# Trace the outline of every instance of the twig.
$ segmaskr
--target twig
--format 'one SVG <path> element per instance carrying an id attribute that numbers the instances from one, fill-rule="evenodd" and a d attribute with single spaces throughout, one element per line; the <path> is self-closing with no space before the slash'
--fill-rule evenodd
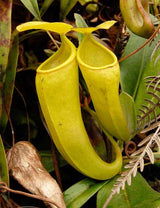
<path id="1" fill-rule="evenodd" d="M 58 163 L 56 154 L 55 150 L 55 146 L 52 139 L 51 138 L 52 148 L 52 154 L 54 165 L 55 172 L 58 183 L 62 191 L 62 185 L 60 173 Z"/>
<path id="2" fill-rule="evenodd" d="M 49 31 L 46 31 L 49 36 L 54 44 L 55 44 L 56 48 L 59 49 L 59 46 L 58 45 Z"/>
<path id="3" fill-rule="evenodd" d="M 16 86 L 14 86 L 16 90 L 22 99 L 22 101 L 23 101 L 26 112 L 27 125 L 28 129 L 28 141 L 30 141 L 30 128 L 29 115 L 27 109 L 27 105 L 23 95 L 20 91 Z"/>
<path id="4" fill-rule="evenodd" d="M 6 107 L 5 106 L 5 110 L 7 114 L 9 123 L 11 128 L 12 138 L 12 144 L 14 147 L 15 143 L 15 135 L 13 126 L 10 115 Z"/>
<path id="5" fill-rule="evenodd" d="M 51 199 L 42 197 L 37 195 L 31 194 L 24 192 L 16 190 L 14 190 L 8 187 L 7 186 L 4 182 L 0 182 L 0 192 L 3 193 L 7 191 L 15 194 L 23 195 L 27 197 L 30 197 L 35 199 L 42 200 L 42 201 L 50 203 L 54 205 L 58 208 L 61 208 L 57 203 L 52 200 Z"/>
<path id="6" fill-rule="evenodd" d="M 137 49 L 131 53 L 120 59 L 119 62 L 121 62 L 133 55 L 139 51 L 145 46 L 154 38 L 155 38 L 155 37 L 159 31 L 160 27 L 160 23 L 155 31 L 148 40 Z"/>

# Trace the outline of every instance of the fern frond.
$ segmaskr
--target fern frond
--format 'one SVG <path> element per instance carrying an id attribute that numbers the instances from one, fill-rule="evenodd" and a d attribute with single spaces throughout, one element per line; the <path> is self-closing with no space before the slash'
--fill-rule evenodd
<path id="1" fill-rule="evenodd" d="M 113 188 L 112 187 L 111 193 L 105 204 L 105 207 L 102 208 L 104 208 L 106 207 L 112 198 L 116 193 L 120 193 L 121 188 L 123 191 L 125 187 L 126 182 L 130 187 L 131 183 L 131 178 L 136 176 L 138 168 L 140 168 L 141 173 L 144 169 L 145 163 L 145 158 L 149 159 L 153 165 L 154 161 L 154 155 L 152 149 L 151 149 L 154 144 L 158 144 L 157 145 L 160 152 L 160 125 L 159 125 L 156 130 L 155 133 L 148 136 L 140 143 L 139 144 L 138 146 L 141 147 L 141 148 L 132 154 L 131 157 L 132 158 L 130 162 L 123 168 L 127 169 L 129 169 L 124 172 L 122 172 L 121 176 L 118 178 L 116 183 Z"/>
<path id="2" fill-rule="evenodd" d="M 152 60 L 154 55 L 157 50 L 160 49 L 160 41 L 158 41 L 152 53 L 150 58 L 152 62 Z M 155 61 L 156 61 L 156 60 L 155 59 Z M 154 64 L 155 66 L 155 63 Z"/>
<path id="3" fill-rule="evenodd" d="M 143 129 L 140 133 L 145 133 L 150 131 L 154 129 L 154 133 L 150 134 L 138 144 L 139 149 L 133 153 L 132 152 L 131 159 L 128 164 L 124 167 L 126 170 L 122 172 L 120 176 L 117 180 L 113 188 L 112 188 L 110 196 L 109 196 L 104 205 L 103 208 L 106 208 L 110 201 L 116 193 L 119 194 L 121 190 L 124 190 L 126 183 L 130 186 L 131 184 L 132 176 L 135 178 L 139 167 L 141 173 L 144 169 L 145 165 L 145 159 L 149 160 L 153 165 L 154 161 L 154 154 L 152 149 L 156 144 L 158 148 L 159 153 L 160 151 L 160 115 L 158 114 L 160 105 L 160 75 L 156 75 L 158 76 L 149 76 L 145 78 L 146 82 L 146 89 L 148 96 L 143 100 L 145 101 L 142 106 L 143 107 L 139 110 L 140 112 L 138 116 L 137 114 L 138 129 Z M 160 48 L 160 42 L 159 40 L 154 49 L 150 58 L 152 63 L 154 61 L 153 65 L 155 66 L 159 60 L 160 59 L 160 55 L 158 55 L 155 59 L 155 52 L 157 55 L 157 50 L 159 50 Z"/>
<path id="4" fill-rule="evenodd" d="M 140 113 L 137 118 L 138 118 L 138 128 L 142 128 L 142 129 L 146 128 L 157 127 L 155 124 L 158 122 L 159 116 L 158 114 L 157 116 L 157 110 L 160 106 L 160 75 L 156 76 L 149 76 L 144 79 L 146 79 L 146 83 L 147 93 L 148 94 L 152 96 L 152 99 L 143 99 L 145 100 L 145 104 L 143 104 L 141 109 L 139 109 Z M 151 125 L 154 124 L 154 126 Z"/>

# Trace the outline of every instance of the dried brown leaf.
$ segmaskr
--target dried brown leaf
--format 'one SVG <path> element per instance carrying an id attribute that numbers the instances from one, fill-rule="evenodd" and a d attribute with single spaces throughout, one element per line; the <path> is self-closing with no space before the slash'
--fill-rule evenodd
<path id="1" fill-rule="evenodd" d="M 41 162 L 40 157 L 37 150 L 35 148 L 31 143 L 23 141 L 16 143 L 14 147 L 9 150 L 7 157 L 10 171 L 12 176 L 26 189 L 32 193 L 41 196 L 48 198 L 54 202 L 52 203 L 56 202 L 57 205 L 62 208 L 66 208 L 62 192 L 59 187 L 56 181 L 50 175 L 43 166 Z M 50 203 L 45 203 L 51 208 L 56 208 L 56 206 Z"/>

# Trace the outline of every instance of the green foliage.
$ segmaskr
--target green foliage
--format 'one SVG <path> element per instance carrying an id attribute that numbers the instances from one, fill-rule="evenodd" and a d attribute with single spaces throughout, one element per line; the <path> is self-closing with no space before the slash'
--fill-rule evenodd
<path id="1" fill-rule="evenodd" d="M 9 181 L 8 168 L 7 162 L 6 158 L 5 151 L 3 144 L 3 142 L 1 136 L 0 137 L 0 182 L 2 181 L 6 183 L 8 185 L 9 185 Z"/>
<path id="2" fill-rule="evenodd" d="M 159 58 L 160 50 L 160 46 L 157 45 L 157 47 L 155 46 L 155 42 L 154 45 L 155 51 L 153 51 L 149 58 L 147 63 L 143 71 L 141 78 L 141 80 L 138 86 L 137 93 L 135 99 L 136 108 L 137 114 L 140 114 L 139 109 L 143 108 L 142 107 L 142 105 L 147 105 L 148 107 L 152 106 L 147 102 L 146 103 L 145 99 L 152 100 L 150 101 L 156 102 L 156 98 L 154 98 L 152 94 L 148 94 L 146 88 L 146 82 L 145 78 L 149 76 L 155 76 L 159 75 L 160 71 L 160 56 Z M 160 110 L 158 107 L 156 110 L 156 114 L 157 116 L 160 112 Z M 159 41 L 160 35 L 155 39 Z M 158 91 L 157 94 L 158 92 L 157 97 L 160 93 Z"/>
<path id="3" fill-rule="evenodd" d="M 8 60 L 8 64 L 6 69 L 6 73 L 4 85 L 3 94 L 3 103 L 2 114 L 0 120 L 0 129 L 3 133 L 5 129 L 7 124 L 8 118 L 8 116 L 10 112 L 10 110 L 12 99 L 14 87 L 14 83 L 16 74 L 17 63 L 18 59 L 18 35 L 13 33 L 12 38 L 13 39 L 12 42 L 9 54 Z"/>
<path id="4" fill-rule="evenodd" d="M 74 6 L 77 2 L 79 0 L 61 0 L 60 3 L 60 19 L 63 20 L 64 20 L 66 16 Z"/>
<path id="5" fill-rule="evenodd" d="M 3 91 L 5 78 L 6 68 L 8 60 L 8 57 L 10 45 L 11 29 L 11 18 L 12 2 L 11 0 L 6 2 L 6 4 L 4 1 L 0 0 L 0 10 L 2 15 L 0 15 L 0 90 L 0 117 L 1 117 L 3 105 Z"/>
<path id="6" fill-rule="evenodd" d="M 48 172 L 50 172 L 54 171 L 54 165 L 53 156 L 51 152 L 49 151 L 40 151 L 39 154 L 40 154 L 43 165 Z M 62 167 L 66 165 L 67 163 L 63 158 L 61 155 L 57 154 L 58 163 L 59 167 Z"/>
<path id="7" fill-rule="evenodd" d="M 119 195 L 115 195 L 110 202 L 107 207 L 108 208 L 142 208 L 151 207 L 158 208 L 160 205 L 160 200 L 159 202 L 160 196 L 160 194 L 152 189 L 151 188 L 142 176 L 138 173 L 136 177 L 134 179 L 132 176 L 132 185 L 130 186 L 126 185 L 125 189 L 121 191 Z M 97 208 L 102 208 L 110 194 L 111 194 L 111 190 L 116 181 L 116 178 L 118 177 L 116 177 L 109 182 L 110 183 L 105 184 L 102 188 L 98 193 L 97 198 Z"/>
<path id="8" fill-rule="evenodd" d="M 42 17 L 46 12 L 50 6 L 54 1 L 55 0 L 44 0 L 44 1 L 41 7 L 40 12 L 40 16 Z"/>
<path id="9" fill-rule="evenodd" d="M 144 70 L 150 58 L 154 48 L 158 40 L 158 38 L 156 38 L 156 42 L 155 40 L 151 45 L 149 44 L 147 44 L 144 48 L 133 55 L 126 59 L 120 63 L 121 75 L 120 83 L 123 91 L 127 92 L 130 96 L 131 95 L 134 99 L 135 100 L 138 88 L 140 83 L 141 83 L 142 77 L 141 77 Z M 124 57 L 134 51 L 147 41 L 146 40 L 146 39 L 140 37 L 130 32 L 130 38 L 124 51 L 123 56 Z"/>
<path id="10" fill-rule="evenodd" d="M 123 91 L 120 95 L 120 99 L 121 105 L 126 121 L 128 125 L 128 127 L 132 135 L 134 133 L 137 127 L 137 122 L 136 113 L 135 104 L 133 98 L 128 94 L 124 92 Z"/>
<path id="11" fill-rule="evenodd" d="M 82 16 L 76 13 L 74 14 L 76 26 L 79 27 L 88 27 L 88 26 Z M 80 33 L 78 33 L 78 39 L 80 44 L 84 36 L 84 34 Z"/>
<path id="12" fill-rule="evenodd" d="M 66 204 L 67 208 L 79 208 L 83 205 L 99 190 L 106 184 L 108 183 L 108 179 L 107 181 L 100 182 L 87 178 L 75 184 L 69 188 L 64 192 L 64 197 Z"/>
<path id="13" fill-rule="evenodd" d="M 121 69 L 121 83 L 122 92 L 120 95 L 121 106 L 127 122 L 130 132 L 134 133 L 137 127 L 137 119 L 136 117 L 142 105 L 149 105 L 143 100 L 148 99 L 154 101 L 153 95 L 148 94 L 146 90 L 146 82 L 145 78 L 149 76 L 156 76 L 159 74 L 160 66 L 159 49 L 154 50 L 159 39 L 160 35 L 150 44 L 147 44 L 143 49 L 126 59 L 120 63 Z M 7 124 L 12 100 L 17 65 L 18 53 L 18 37 L 14 34 L 10 45 L 3 47 L 2 41 L 10 42 L 11 30 L 11 8 L 10 6 L 5 15 L 10 17 L 9 22 L 2 22 L 0 18 L 0 68 L 2 75 L 0 78 L 0 85 L 3 89 L 0 93 L 0 128 L 3 133 Z M 152 190 L 142 176 L 138 173 L 134 179 L 132 176 L 132 186 L 126 185 L 125 189 L 121 191 L 119 195 L 115 195 L 109 204 L 108 208 L 122 208 L 127 207 L 136 208 L 142 208 L 151 207 L 156 208 L 160 207 L 160 194 Z M 92 196 L 98 192 L 97 199 L 97 208 L 102 208 L 107 199 L 111 193 L 111 190 L 116 182 L 117 176 L 111 180 L 102 181 L 102 182 L 87 178 L 71 186 L 64 192 L 64 196 L 67 208 L 75 208 L 82 207 Z M 38 0 L 20 0 L 24 5 L 37 20 L 40 20 L 54 1 L 55 0 L 45 0 L 41 2 L 39 9 Z M 9 179 L 8 170 L 4 146 L 0 135 L 0 181 L 5 181 L 9 186 Z M 130 32 L 130 38 L 123 54 L 124 57 L 140 47 L 146 40 Z M 60 0 L 60 19 L 64 20 L 78 0 Z M 39 151 L 42 159 L 42 163 L 48 172 L 54 171 L 53 158 L 51 151 Z M 28 124 L 25 113 L 17 107 L 12 112 L 11 116 L 16 114 L 16 118 L 13 118 L 16 124 Z M 106 157 L 105 144 L 104 140 L 100 141 L 95 137 L 95 148 L 99 155 L 102 154 L 103 160 Z M 25 52 L 25 58 L 28 58 L 27 61 L 28 66 L 23 69 L 26 70 L 36 68 L 39 64 L 37 59 L 35 64 L 32 62 L 36 56 L 34 52 L 30 56 L 29 52 Z M 37 136 L 39 130 L 36 125 L 36 122 L 31 117 L 29 121 L 31 125 L 30 134 L 32 139 Z M 78 27 L 88 27 L 82 16 L 78 14 L 74 14 L 76 25 Z M 30 37 L 32 37 L 38 33 L 42 33 L 42 31 L 34 31 L 21 36 L 21 41 L 25 40 Z M 62 157 L 58 153 L 58 164 L 60 168 L 67 164 Z M 84 36 L 82 33 L 78 33 L 79 44 L 81 42 Z M 155 0 L 153 15 L 157 10 L 158 0 Z M 0 0 L 0 9 L 5 9 L 2 0 Z M 91 4 L 92 12 L 94 12 L 95 5 L 97 9 L 97 5 Z M 82 0 L 80 4 L 85 4 L 89 0 Z M 84 91 L 87 91 L 86 84 L 82 85 Z M 160 108 L 156 108 L 156 113 L 158 116 Z M 84 82 L 81 76 L 80 82 Z M 42 147 L 45 142 L 47 141 L 42 141 Z M 51 49 L 49 52 L 55 53 Z M 11 4 L 13 1 L 7 1 Z M 88 119 L 84 118 L 85 122 Z"/>
<path id="14" fill-rule="evenodd" d="M 41 18 L 38 5 L 37 0 L 21 0 L 21 1 L 24 5 L 31 13 L 37 20 L 41 20 Z"/>

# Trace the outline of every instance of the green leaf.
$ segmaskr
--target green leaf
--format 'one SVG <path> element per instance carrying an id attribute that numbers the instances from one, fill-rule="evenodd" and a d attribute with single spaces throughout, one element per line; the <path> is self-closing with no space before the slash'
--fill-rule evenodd
<path id="1" fill-rule="evenodd" d="M 6 183 L 8 185 L 9 185 L 9 181 L 8 168 L 6 157 L 5 150 L 3 144 L 3 142 L 1 136 L 0 137 L 0 181 L 2 181 Z"/>
<path id="2" fill-rule="evenodd" d="M 143 72 L 139 86 L 137 92 L 135 99 L 136 109 L 138 115 L 140 113 L 139 110 L 141 107 L 142 109 L 142 105 L 146 105 L 150 108 L 151 107 L 150 103 L 147 102 L 143 99 L 147 99 L 151 100 L 156 103 L 157 102 L 156 98 L 153 97 L 153 95 L 147 94 L 146 84 L 145 81 L 146 81 L 145 78 L 149 76 L 155 76 L 159 75 L 160 69 L 160 48 L 156 48 L 158 49 L 154 52 L 153 52 L 152 56 L 150 56 L 147 64 Z M 156 114 L 157 116 L 160 112 L 160 108 L 157 108 L 156 110 Z M 157 95 L 160 96 L 160 92 L 157 92 Z M 160 38 L 160 34 L 158 38 L 157 36 L 157 39 Z"/>
<path id="3" fill-rule="evenodd" d="M 120 95 L 120 101 L 124 116 L 125 116 L 126 121 L 128 125 L 128 127 L 132 135 L 134 133 L 137 127 L 137 119 L 136 115 L 135 104 L 133 98 L 128 94 L 124 92 L 123 91 Z"/>
<path id="4" fill-rule="evenodd" d="M 109 182 L 107 181 L 100 182 L 87 178 L 75 184 L 68 189 L 64 192 L 64 197 L 67 208 L 78 208 L 82 206 L 87 201 L 105 184 Z"/>
<path id="5" fill-rule="evenodd" d="M 74 15 L 76 22 L 76 26 L 79 27 L 88 27 L 88 26 L 83 18 L 80 14 L 74 13 Z"/>
<path id="6" fill-rule="evenodd" d="M 82 16 L 76 13 L 74 14 L 76 26 L 79 27 L 83 27 L 81 28 L 85 27 L 89 27 L 88 26 Z M 80 44 L 84 36 L 84 34 L 80 33 L 78 33 L 78 39 Z"/>
<path id="7" fill-rule="evenodd" d="M 55 0 L 44 0 L 44 1 L 40 10 L 40 16 L 42 17 L 46 12 L 50 6 L 54 1 Z"/>
<path id="8" fill-rule="evenodd" d="M 60 3 L 60 18 L 61 20 L 65 19 L 65 18 L 67 15 L 77 2 L 79 0 L 61 0 Z"/>
<path id="9" fill-rule="evenodd" d="M 107 208 L 142 208 L 151 207 L 156 208 L 160 207 L 160 193 L 157 192 L 152 189 L 145 180 L 138 172 L 137 175 L 134 179 L 132 176 L 132 182 L 131 186 L 126 185 L 124 190 L 121 190 L 120 194 L 118 195 L 119 194 L 114 195 L 112 199 L 108 205 Z M 102 208 L 110 194 L 114 184 L 115 184 L 117 177 L 115 177 L 112 181 L 107 184 L 104 185 L 102 189 L 98 192 L 97 197 L 97 208 Z"/>
<path id="10" fill-rule="evenodd" d="M 42 162 L 45 169 L 49 172 L 50 172 L 54 171 L 54 167 L 53 156 L 51 152 L 49 151 L 40 151 L 39 153 L 41 157 Z M 60 154 L 57 155 L 58 165 L 60 167 L 64 167 L 67 163 Z"/>
<path id="11" fill-rule="evenodd" d="M 0 13 L 4 15 L 0 15 L 0 90 L 0 116 L 1 118 L 2 111 L 2 107 L 3 103 L 2 99 L 3 95 L 4 79 L 5 79 L 6 68 L 8 60 L 9 49 L 10 47 L 11 29 L 11 18 L 12 4 L 12 0 L 5 0 L 7 1 L 0 0 Z"/>
<path id="12" fill-rule="evenodd" d="M 30 12 L 37 20 L 41 20 L 40 13 L 38 5 L 37 0 L 21 0 L 21 1 L 24 5 Z"/>
<path id="13" fill-rule="evenodd" d="M 11 48 L 9 54 L 8 60 L 8 64 L 6 69 L 6 73 L 4 85 L 3 92 L 3 105 L 2 112 L 0 120 L 0 128 L 1 132 L 4 132 L 5 129 L 8 121 L 8 116 L 10 112 L 11 102 L 12 102 L 12 98 L 14 87 L 14 83 L 16 74 L 16 70 L 18 59 L 18 38 L 17 34 L 13 34 L 12 37 L 13 40 L 11 41 L 12 43 Z"/>
<path id="14" fill-rule="evenodd" d="M 157 36 L 156 41 L 155 41 L 151 44 L 152 45 L 148 44 L 142 49 L 138 52 L 121 62 L 120 63 L 121 74 L 120 83 L 123 91 L 127 92 L 130 95 L 135 99 L 137 91 L 139 84 L 141 81 L 141 76 L 146 65 L 158 40 L 160 39 Z M 134 51 L 138 48 L 145 42 L 146 42 L 146 39 L 140 37 L 130 32 L 130 38 L 124 51 L 123 56 L 124 57 Z"/>

